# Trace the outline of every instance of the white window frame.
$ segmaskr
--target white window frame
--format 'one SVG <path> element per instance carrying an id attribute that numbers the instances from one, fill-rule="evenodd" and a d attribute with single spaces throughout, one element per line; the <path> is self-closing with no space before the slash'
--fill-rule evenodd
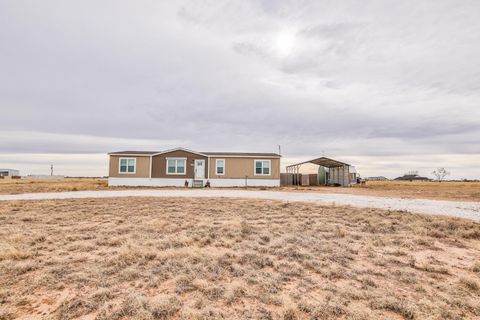
<path id="1" fill-rule="evenodd" d="M 121 157 L 120 159 L 119 157 L 118 170 L 119 174 L 136 174 L 136 158 L 128 157 Z M 128 161 L 130 160 L 134 160 L 134 171 L 132 172 L 128 172 Z M 127 162 L 127 170 L 126 172 L 122 172 L 121 169 L 121 162 L 122 160 L 126 160 Z"/>
<path id="2" fill-rule="evenodd" d="M 215 171 L 216 175 L 221 176 L 225 175 L 226 167 L 226 163 L 225 159 L 216 159 L 215 162 Z M 218 173 L 218 161 L 223 161 L 223 173 Z"/>
<path id="3" fill-rule="evenodd" d="M 166 175 L 186 175 L 187 173 L 187 158 L 177 157 L 166 157 Z M 169 160 L 175 160 L 175 173 L 169 173 L 168 170 L 168 164 Z M 185 161 L 184 172 L 185 173 L 178 173 L 178 167 L 177 162 L 178 160 L 182 160 Z"/>
<path id="4" fill-rule="evenodd" d="M 272 172 L 271 160 L 269 159 L 255 159 L 254 162 L 254 176 L 271 176 Z M 256 171 L 256 162 L 258 162 L 258 161 L 262 162 L 262 172 L 261 174 L 257 174 Z M 265 161 L 269 163 L 269 174 L 264 174 L 263 171 L 263 162 Z"/>

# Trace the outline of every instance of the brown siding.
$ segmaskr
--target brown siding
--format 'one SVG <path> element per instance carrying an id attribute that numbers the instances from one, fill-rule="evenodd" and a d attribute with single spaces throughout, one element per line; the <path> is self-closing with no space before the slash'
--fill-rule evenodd
<path id="1" fill-rule="evenodd" d="M 150 172 L 150 156 L 118 156 L 110 155 L 109 172 L 109 177 L 120 177 L 145 178 L 149 178 Z M 119 173 L 119 158 L 136 158 L 136 174 L 131 174 Z"/>
<path id="2" fill-rule="evenodd" d="M 210 166 L 210 178 L 218 178 L 220 179 L 225 178 L 234 179 L 238 178 L 261 179 L 280 179 L 280 159 L 276 158 L 242 158 L 216 157 L 214 158 L 210 158 L 211 161 Z M 267 176 L 258 176 L 254 175 L 254 160 L 271 160 L 271 175 Z M 216 175 L 216 159 L 225 159 L 225 175 Z"/>
<path id="3" fill-rule="evenodd" d="M 207 157 L 185 151 L 179 150 L 159 155 L 153 157 L 152 178 L 169 178 L 194 179 L 194 159 L 205 159 L 205 179 L 208 175 L 208 159 Z M 175 158 L 173 157 L 183 158 L 187 158 L 186 169 L 186 175 L 170 175 L 166 174 L 166 158 Z"/>

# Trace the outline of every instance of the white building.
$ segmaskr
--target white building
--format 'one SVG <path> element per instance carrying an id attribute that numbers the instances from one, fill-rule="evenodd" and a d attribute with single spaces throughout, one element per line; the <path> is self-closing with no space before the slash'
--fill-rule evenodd
<path id="1" fill-rule="evenodd" d="M 9 169 L 0 169 L 0 177 L 5 177 L 18 176 L 20 175 L 19 170 Z"/>

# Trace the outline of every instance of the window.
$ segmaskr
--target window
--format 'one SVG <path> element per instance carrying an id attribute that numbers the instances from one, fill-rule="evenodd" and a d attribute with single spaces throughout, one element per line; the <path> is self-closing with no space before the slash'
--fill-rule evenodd
<path id="1" fill-rule="evenodd" d="M 136 173 L 136 159 L 134 158 L 120 158 L 119 161 L 119 173 L 123 173 L 134 174 Z"/>
<path id="2" fill-rule="evenodd" d="M 225 175 L 225 160 L 223 159 L 217 159 L 216 162 L 216 174 L 219 175 Z"/>
<path id="3" fill-rule="evenodd" d="M 184 158 L 167 158 L 167 174 L 176 175 L 174 174 L 180 175 L 184 175 L 186 171 L 186 159 Z"/>
<path id="4" fill-rule="evenodd" d="M 270 175 L 271 160 L 254 160 L 255 164 L 255 170 L 254 174 L 257 175 Z"/>

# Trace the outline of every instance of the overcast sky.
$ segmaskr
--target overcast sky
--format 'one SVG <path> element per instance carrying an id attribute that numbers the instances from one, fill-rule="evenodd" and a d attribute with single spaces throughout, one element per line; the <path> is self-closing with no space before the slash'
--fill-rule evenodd
<path id="1" fill-rule="evenodd" d="M 442 165 L 452 172 L 452 178 L 480 178 L 480 1 L 317 1 L 101 1 L 44 1 L 0 0 L 0 166 L 20 169 L 22 174 L 49 173 L 49 164 L 54 162 L 57 173 L 68 175 L 107 175 L 107 152 L 122 150 L 162 150 L 179 146 L 201 151 L 238 151 L 277 152 L 280 144 L 285 163 L 324 155 L 355 164 L 360 174 L 394 177 L 413 169 L 430 176 L 433 169 Z"/>

